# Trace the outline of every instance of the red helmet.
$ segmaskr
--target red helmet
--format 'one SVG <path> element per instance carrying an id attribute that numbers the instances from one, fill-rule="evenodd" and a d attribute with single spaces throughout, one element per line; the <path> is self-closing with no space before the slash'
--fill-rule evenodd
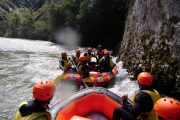
<path id="1" fill-rule="evenodd" d="M 155 103 L 154 108 L 160 117 L 161 117 L 167 120 L 180 120 L 180 102 L 172 98 L 162 98 L 160 99 Z"/>
<path id="2" fill-rule="evenodd" d="M 86 61 L 86 57 L 85 56 L 81 56 L 80 58 L 79 56 L 79 61 L 84 62 L 82 61 Z"/>
<path id="3" fill-rule="evenodd" d="M 48 80 L 44 81 L 40 81 L 36 83 L 33 87 L 33 97 L 37 100 L 43 101 L 47 101 L 53 98 L 55 91 L 55 83 L 51 81 L 46 81 Z"/>
<path id="4" fill-rule="evenodd" d="M 88 50 L 88 52 L 92 52 L 92 48 L 88 48 L 87 52 Z"/>
<path id="5" fill-rule="evenodd" d="M 78 49 L 74 52 L 76 52 L 76 54 L 80 54 L 82 52 Z"/>
<path id="6" fill-rule="evenodd" d="M 151 74 L 147 72 L 141 72 L 138 76 L 138 78 L 137 79 L 139 84 L 145 86 L 151 86 L 152 84 L 153 78 Z"/>
<path id="7" fill-rule="evenodd" d="M 67 53 L 65 52 L 61 52 L 61 56 L 67 56 Z"/>

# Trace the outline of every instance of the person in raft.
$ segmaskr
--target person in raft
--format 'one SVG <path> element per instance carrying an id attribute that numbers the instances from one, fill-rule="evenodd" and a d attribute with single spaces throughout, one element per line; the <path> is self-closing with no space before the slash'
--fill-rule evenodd
<path id="1" fill-rule="evenodd" d="M 158 120 L 158 116 L 154 109 L 154 105 L 156 101 L 160 98 L 160 96 L 158 92 L 152 88 L 153 78 L 151 74 L 147 72 L 141 72 L 138 76 L 138 78 L 137 78 L 140 89 L 141 90 L 137 93 L 136 94 L 134 98 L 131 102 L 127 100 L 127 95 L 126 95 L 122 97 L 123 103 L 123 109 L 127 110 L 128 112 L 132 114 L 132 116 L 138 120 Z M 118 113 L 118 112 L 120 108 L 116 108 L 114 111 L 114 116 L 113 114 L 114 119 L 112 120 L 119 120 L 120 116 Z"/>
<path id="2" fill-rule="evenodd" d="M 67 53 L 66 52 L 62 52 L 61 55 L 61 60 L 59 62 L 59 68 L 65 71 L 69 70 L 70 68 L 71 70 L 71 65 L 72 67 L 70 59 L 67 58 Z"/>
<path id="3" fill-rule="evenodd" d="M 102 72 L 108 72 L 112 71 L 112 70 L 115 65 L 115 64 L 112 60 L 112 59 L 109 54 L 109 51 L 107 50 L 104 51 L 104 55 L 99 61 L 99 71 Z"/>
<path id="4" fill-rule="evenodd" d="M 79 61 L 79 59 L 81 52 L 78 48 L 75 52 L 77 54 L 75 56 L 71 56 L 73 57 L 73 62 L 74 60 L 75 65 L 78 65 Z"/>
<path id="5" fill-rule="evenodd" d="M 89 75 L 89 68 L 88 64 L 86 60 L 86 57 L 85 56 L 81 56 L 79 59 L 80 62 L 77 67 L 78 69 L 78 73 L 84 78 L 88 77 Z"/>
<path id="6" fill-rule="evenodd" d="M 96 53 L 97 59 L 98 61 L 103 57 L 104 53 L 104 51 L 102 45 L 98 45 Z"/>
<path id="7" fill-rule="evenodd" d="M 86 62 L 87 60 L 88 64 L 91 62 L 91 58 L 95 56 L 92 54 L 92 50 L 93 50 L 90 46 L 90 49 L 89 47 L 86 53 L 84 53 L 85 58 L 86 56 Z"/>
<path id="8" fill-rule="evenodd" d="M 173 98 L 162 98 L 160 99 L 155 103 L 154 108 L 155 110 L 158 114 L 159 120 L 180 120 L 180 102 L 176 100 Z"/>
<path id="9" fill-rule="evenodd" d="M 13 119 L 14 120 L 51 120 L 51 114 L 46 110 L 49 108 L 48 105 L 53 97 L 55 92 L 55 84 L 54 82 L 45 80 L 46 81 L 40 81 L 34 84 L 33 89 L 33 98 L 35 99 L 26 102 L 22 102 L 20 105 L 20 106 Z"/>

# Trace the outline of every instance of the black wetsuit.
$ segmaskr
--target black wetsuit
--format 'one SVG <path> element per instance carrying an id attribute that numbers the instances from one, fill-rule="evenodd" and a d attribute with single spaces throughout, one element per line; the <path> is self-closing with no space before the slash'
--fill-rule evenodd
<path id="1" fill-rule="evenodd" d="M 136 117 L 141 113 L 150 112 L 153 108 L 153 101 L 150 95 L 149 94 L 142 91 L 140 91 L 135 97 L 135 104 L 131 105 L 133 104 L 124 104 L 124 109 L 125 109 L 129 112 L 135 117 Z M 141 90 L 145 90 L 154 91 L 151 87 L 142 87 Z"/>
<path id="2" fill-rule="evenodd" d="M 150 112 L 153 108 L 153 101 L 150 95 L 142 91 L 140 91 L 135 97 L 135 104 L 131 105 L 133 104 L 127 103 L 127 100 L 124 101 L 123 104 L 124 102 L 123 106 L 123 109 L 127 110 L 133 117 L 133 118 L 137 118 L 141 113 Z M 117 112 L 121 110 L 116 110 L 116 112 L 114 114 L 115 118 L 116 118 L 118 119 L 112 119 L 115 120 L 119 120 L 118 118 L 120 118 L 120 113 L 118 114 L 119 113 Z M 142 87 L 141 90 L 147 90 L 154 91 L 151 87 Z M 148 116 L 143 116 L 143 118 L 145 118 Z M 121 108 L 116 108 L 119 109 Z"/>
<path id="3" fill-rule="evenodd" d="M 28 115 L 30 115 L 34 112 L 45 112 L 48 108 L 48 106 L 44 107 L 45 103 L 45 102 L 40 101 L 36 100 L 32 100 L 27 102 L 29 103 L 27 104 L 22 105 L 19 109 L 19 113 L 20 112 L 22 117 L 24 117 Z"/>
<path id="4" fill-rule="evenodd" d="M 128 112 L 124 109 L 120 108 L 116 108 L 113 113 L 113 120 L 120 120 L 121 117 L 121 120 L 135 120 L 135 118 L 133 118 L 133 116 Z"/>
<path id="5" fill-rule="evenodd" d="M 115 66 L 114 62 L 112 67 L 110 61 L 111 63 L 112 59 L 111 57 L 105 58 L 104 57 L 102 58 L 101 59 L 99 62 L 100 69 L 98 70 L 101 72 L 110 72 L 112 70 L 113 66 Z"/>
<path id="6" fill-rule="evenodd" d="M 78 67 L 79 68 L 81 72 L 81 76 L 84 78 L 89 76 L 89 67 L 87 63 L 88 62 L 83 62 L 79 64 Z"/>

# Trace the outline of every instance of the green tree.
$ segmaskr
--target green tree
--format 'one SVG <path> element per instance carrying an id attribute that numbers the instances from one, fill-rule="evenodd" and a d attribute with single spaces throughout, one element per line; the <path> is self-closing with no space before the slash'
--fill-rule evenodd
<path id="1" fill-rule="evenodd" d="M 104 44 L 107 48 L 108 47 L 114 48 L 114 45 L 116 45 L 122 37 L 124 32 L 125 20 L 126 17 L 125 16 L 127 12 L 128 6 L 126 3 L 128 1 L 124 0 L 119 1 L 115 0 L 84 0 L 81 4 L 80 10 L 78 15 L 77 18 L 80 32 L 83 34 L 84 45 L 89 46 L 87 45 L 91 44 L 106 43 Z M 112 45 L 112 46 L 109 45 L 109 41 L 111 41 Z"/>
<path id="2" fill-rule="evenodd" d="M 34 30 L 33 24 L 34 22 L 33 14 L 31 10 L 25 9 L 20 8 L 22 9 L 17 9 L 10 14 L 9 15 L 7 23 L 8 23 L 8 28 L 7 35 L 11 37 L 15 37 L 30 38 L 32 30 Z"/>
<path id="3" fill-rule="evenodd" d="M 50 5 L 50 17 L 51 25 L 54 31 L 55 30 L 59 28 L 57 27 L 64 27 L 68 26 L 76 28 L 77 24 L 77 15 L 79 11 L 81 0 L 64 0 L 62 1 L 58 4 L 54 4 Z"/>

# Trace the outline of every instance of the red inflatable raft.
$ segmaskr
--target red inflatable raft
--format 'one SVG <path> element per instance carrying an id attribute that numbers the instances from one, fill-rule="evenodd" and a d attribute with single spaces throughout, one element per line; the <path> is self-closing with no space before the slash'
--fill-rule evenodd
<path id="1" fill-rule="evenodd" d="M 75 73 L 77 72 L 69 71 L 65 73 L 62 74 L 64 74 L 62 78 L 62 80 L 69 80 L 77 82 L 79 84 L 83 84 L 83 81 L 87 83 L 88 84 L 94 84 L 98 86 L 102 86 L 100 85 L 104 84 L 102 85 L 106 84 L 110 84 L 108 83 L 111 82 L 116 76 L 118 72 L 118 68 L 116 65 L 112 70 L 111 72 L 101 72 L 103 73 L 92 71 L 90 73 L 90 77 L 84 78 L 82 82 L 82 78 L 79 74 Z"/>
<path id="2" fill-rule="evenodd" d="M 112 120 L 113 114 L 114 109 L 118 107 L 122 108 L 122 102 L 119 96 L 104 88 L 93 87 L 93 88 L 86 89 L 78 92 L 73 95 L 67 99 L 65 99 L 62 101 L 54 105 L 50 108 L 50 112 L 52 115 L 53 120 Z"/>

